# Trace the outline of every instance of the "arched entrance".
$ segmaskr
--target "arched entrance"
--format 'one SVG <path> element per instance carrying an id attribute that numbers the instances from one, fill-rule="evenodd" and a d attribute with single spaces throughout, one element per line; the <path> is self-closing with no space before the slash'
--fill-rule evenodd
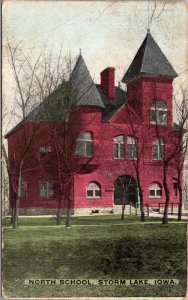
<path id="1" fill-rule="evenodd" d="M 127 175 L 121 175 L 123 176 L 119 176 L 115 181 L 114 186 L 114 205 L 130 204 L 130 203 L 135 206 L 136 202 L 138 202 L 138 188 L 136 180 L 131 176 Z"/>

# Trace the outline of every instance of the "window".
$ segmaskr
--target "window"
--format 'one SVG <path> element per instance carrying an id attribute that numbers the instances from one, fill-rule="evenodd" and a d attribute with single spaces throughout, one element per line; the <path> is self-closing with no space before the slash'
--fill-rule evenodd
<path id="1" fill-rule="evenodd" d="M 164 144 L 162 140 L 157 139 L 153 144 L 152 147 L 152 160 L 161 160 L 163 159 L 164 151 Z"/>
<path id="2" fill-rule="evenodd" d="M 49 153 L 53 151 L 52 150 L 51 146 L 43 146 L 45 147 L 41 147 L 40 146 L 39 151 L 41 154 L 45 153 Z"/>
<path id="3" fill-rule="evenodd" d="M 138 159 L 137 158 L 137 141 L 136 139 L 132 137 L 128 137 L 127 139 L 128 149 L 128 158 L 134 160 Z"/>
<path id="4" fill-rule="evenodd" d="M 150 122 L 151 124 L 166 125 L 167 123 L 167 108 L 164 102 L 162 101 L 157 101 L 151 106 L 150 115 Z"/>
<path id="5" fill-rule="evenodd" d="M 39 184 L 40 198 L 53 198 L 54 196 L 54 183 L 50 182 L 40 182 Z"/>
<path id="6" fill-rule="evenodd" d="M 19 190 L 20 193 L 19 194 L 20 198 L 24 198 L 26 195 L 26 193 L 27 185 L 23 177 L 21 177 L 20 192 Z"/>
<path id="7" fill-rule="evenodd" d="M 177 179 L 173 179 L 173 186 L 174 196 L 178 196 L 178 184 Z"/>
<path id="8" fill-rule="evenodd" d="M 80 156 L 88 157 L 92 157 L 93 155 L 93 146 L 92 137 L 90 132 L 85 132 L 81 134 L 80 134 L 76 141 L 76 149 L 75 153 Z"/>
<path id="9" fill-rule="evenodd" d="M 162 196 L 162 190 L 159 184 L 158 183 L 154 183 L 150 186 L 149 191 L 149 198 L 161 198 Z"/>
<path id="10" fill-rule="evenodd" d="M 113 140 L 113 147 L 114 159 L 123 159 L 124 157 L 124 139 L 123 135 L 120 135 L 116 137 Z"/>
<path id="11" fill-rule="evenodd" d="M 101 190 L 100 186 L 96 183 L 94 182 L 90 182 L 87 188 L 87 198 L 100 198 L 101 196 Z"/>

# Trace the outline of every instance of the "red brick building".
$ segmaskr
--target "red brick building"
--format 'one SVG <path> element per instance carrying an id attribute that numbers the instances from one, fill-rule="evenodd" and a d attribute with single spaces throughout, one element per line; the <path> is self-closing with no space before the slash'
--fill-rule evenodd
<path id="1" fill-rule="evenodd" d="M 149 32 L 144 40 L 122 80 L 126 85 L 127 89 L 115 85 L 115 68 L 109 67 L 101 72 L 101 84 L 94 84 L 83 58 L 82 55 L 79 56 L 71 77 L 77 89 L 76 103 L 71 107 L 67 124 L 68 132 L 71 141 L 70 146 L 72 152 L 68 162 L 59 160 L 61 170 L 65 168 L 71 179 L 61 190 L 62 196 L 61 207 L 66 208 L 68 204 L 66 200 L 71 198 L 71 206 L 76 213 L 89 212 L 93 210 L 108 211 L 115 210 L 121 203 L 124 196 L 127 204 L 139 202 L 139 184 L 143 194 L 144 205 L 148 204 L 151 207 L 158 207 L 160 203 L 164 203 L 165 199 L 163 184 L 164 157 L 169 155 L 175 148 L 180 147 L 178 127 L 173 125 L 172 98 L 172 83 L 177 74 Z M 23 134 L 30 131 L 35 125 L 35 132 L 32 145 L 25 155 L 21 175 L 22 179 L 19 205 L 21 213 L 53 213 L 58 206 L 58 197 L 59 184 L 56 173 L 58 166 L 54 159 L 55 145 L 48 128 L 50 121 L 57 125 L 57 137 L 62 140 L 61 134 L 66 123 L 55 117 L 49 121 L 44 116 L 45 100 L 20 123 L 7 134 L 10 168 L 12 172 L 12 181 L 16 185 L 18 181 L 18 164 L 23 154 Z M 170 203 L 178 203 L 177 178 L 176 170 L 172 163 L 168 165 L 167 180 L 170 196 Z M 12 206 L 16 196 L 10 184 L 10 191 Z M 49 98 L 48 104 L 54 100 Z M 61 109 L 56 109 L 57 114 Z"/>

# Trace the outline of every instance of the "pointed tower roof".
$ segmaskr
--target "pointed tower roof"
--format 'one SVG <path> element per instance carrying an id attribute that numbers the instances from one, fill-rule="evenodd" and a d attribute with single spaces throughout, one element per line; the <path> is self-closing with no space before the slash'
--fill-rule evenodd
<path id="1" fill-rule="evenodd" d="M 149 31 L 148 32 L 142 44 L 138 50 L 130 66 L 124 76 L 122 80 L 122 82 L 127 82 L 132 79 L 138 76 L 144 75 L 153 76 L 165 76 L 173 78 L 177 77 L 178 75 L 175 71 L 172 66 L 155 41 Z"/>
<path id="2" fill-rule="evenodd" d="M 77 61 L 70 78 L 76 91 L 76 105 L 79 106 L 94 106 L 103 108 L 105 107 L 95 84 L 94 83 L 90 74 L 83 58 L 81 54 L 80 54 Z"/>

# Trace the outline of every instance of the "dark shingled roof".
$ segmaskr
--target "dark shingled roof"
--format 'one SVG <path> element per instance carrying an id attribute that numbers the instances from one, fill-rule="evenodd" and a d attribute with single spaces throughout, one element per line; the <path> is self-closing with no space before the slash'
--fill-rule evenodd
<path id="1" fill-rule="evenodd" d="M 175 71 L 172 66 L 155 41 L 149 32 L 148 32 L 143 42 L 135 56 L 130 66 L 121 81 L 125 83 L 134 78 L 141 75 L 158 76 L 165 76 L 173 78 L 177 77 L 178 75 Z"/>
<path id="2" fill-rule="evenodd" d="M 96 86 L 98 90 L 102 100 L 105 106 L 105 110 L 103 110 L 102 117 L 102 121 L 104 122 L 108 122 L 113 116 L 127 101 L 127 96 L 126 92 L 119 87 L 114 86 L 115 91 L 115 95 L 114 99 L 108 99 L 103 92 L 101 86 L 98 84 L 96 84 Z"/>
<path id="3" fill-rule="evenodd" d="M 49 120 L 60 120 L 61 108 L 63 111 L 63 104 L 58 101 L 65 101 L 64 97 L 61 97 L 61 94 L 65 88 L 66 92 L 66 85 L 72 84 L 72 89 L 76 99 L 73 104 L 77 106 L 91 106 L 98 107 L 104 110 L 105 106 L 97 88 L 93 81 L 86 65 L 82 56 L 80 54 L 70 77 L 69 82 L 65 82 L 60 85 L 56 90 L 31 111 L 31 113 L 27 116 L 6 134 L 5 137 L 6 138 L 18 128 L 24 124 L 29 121 L 43 121 L 48 120 L 46 113 L 51 106 L 51 113 L 55 109 L 55 113 L 53 112 L 52 118 Z M 55 98 L 57 103 L 55 103 Z M 56 112 L 57 116 L 55 116 Z M 55 95 L 58 94 L 58 96 Z"/>
<path id="4" fill-rule="evenodd" d="M 117 106 L 108 106 L 104 112 L 103 113 L 102 118 L 102 122 L 106 122 L 110 121 L 110 120 L 115 114 L 119 109 L 125 105 L 125 103 L 123 104 L 121 104 Z"/>
<path id="5" fill-rule="evenodd" d="M 79 55 L 78 59 L 75 66 L 70 78 L 72 81 L 74 87 L 76 88 L 77 92 L 76 91 L 77 99 L 77 106 L 83 106 L 81 105 L 88 106 L 94 106 L 102 108 L 104 108 L 104 105 L 96 86 L 93 81 L 86 65 L 82 56 L 83 55 Z"/>

